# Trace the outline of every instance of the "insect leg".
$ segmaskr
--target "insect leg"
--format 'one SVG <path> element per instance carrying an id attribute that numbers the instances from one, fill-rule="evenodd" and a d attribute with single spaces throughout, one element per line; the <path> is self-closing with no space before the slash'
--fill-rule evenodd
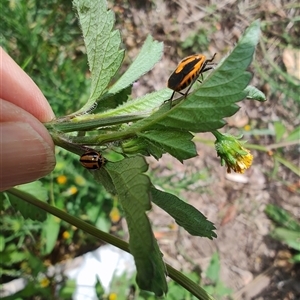
<path id="1" fill-rule="evenodd" d="M 195 82 L 199 78 L 200 74 L 194 78 L 189 86 L 189 87 L 185 93 L 184 94 L 185 98 L 186 98 L 191 88 Z M 202 81 L 203 80 L 203 76 L 201 73 L 202 77 Z M 201 80 L 200 82 L 202 83 Z"/>

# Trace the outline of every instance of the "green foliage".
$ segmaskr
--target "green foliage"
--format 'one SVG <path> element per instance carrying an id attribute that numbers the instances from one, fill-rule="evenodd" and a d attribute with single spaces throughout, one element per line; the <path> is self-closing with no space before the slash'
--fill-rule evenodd
<path id="1" fill-rule="evenodd" d="M 38 201 L 31 190 L 13 189 L 6 195 L 27 221 L 35 218 L 41 208 L 66 222 L 57 221 L 55 216 L 50 216 L 38 229 L 44 239 L 42 246 L 44 254 L 50 253 L 55 245 L 55 241 L 62 231 L 69 231 L 71 224 L 109 242 L 119 244 L 121 248 L 127 250 L 123 243 L 116 242 L 116 238 L 96 229 L 104 218 L 105 210 L 105 200 L 110 197 L 98 185 L 104 186 L 108 192 L 118 197 L 126 218 L 130 234 L 129 248 L 135 259 L 137 270 L 137 282 L 140 288 L 153 292 L 159 297 L 167 293 L 166 270 L 159 247 L 153 233 L 146 213 L 151 207 L 152 201 L 160 206 L 172 216 L 179 225 L 183 227 L 191 234 L 210 238 L 216 237 L 214 225 L 197 210 L 174 195 L 155 189 L 146 173 L 148 166 L 142 155 L 151 155 L 159 159 L 165 152 L 182 161 L 197 155 L 192 132 L 204 132 L 217 130 L 225 124 L 223 119 L 233 115 L 238 109 L 237 102 L 245 98 L 264 100 L 263 95 L 253 87 L 247 87 L 252 76 L 247 70 L 251 63 L 260 32 L 258 20 L 251 25 L 231 52 L 186 98 L 180 97 L 172 102 L 166 102 L 173 91 L 166 89 L 154 92 L 133 100 L 129 96 L 132 83 L 152 68 L 162 55 L 163 48 L 161 44 L 148 37 L 135 61 L 114 85 L 109 86 L 121 64 L 124 53 L 119 47 L 121 42 L 120 33 L 114 30 L 114 17 L 112 12 L 107 9 L 105 1 L 76 0 L 74 4 L 77 11 L 84 38 L 91 75 L 91 83 L 87 82 L 85 76 L 86 69 L 80 64 L 78 69 L 71 69 L 72 61 L 65 53 L 73 53 L 71 48 L 67 51 L 60 54 L 57 45 L 64 45 L 63 39 L 50 44 L 55 55 L 49 58 L 45 53 L 40 53 L 41 45 L 34 54 L 25 57 L 27 73 L 44 63 L 51 72 L 42 75 L 38 70 L 33 75 L 57 112 L 78 110 L 45 125 L 57 145 L 80 156 L 89 147 L 102 152 L 106 158 L 112 150 L 120 153 L 119 158 L 109 162 L 101 169 L 92 171 L 87 175 L 73 167 L 74 158 L 63 152 L 52 177 L 43 183 L 49 192 L 51 206 L 42 201 Z M 25 14 L 24 21 L 30 16 L 35 22 L 35 29 L 32 34 L 34 40 L 43 27 L 43 21 L 56 17 L 59 12 L 54 11 L 47 17 L 48 10 L 41 6 L 42 13 L 35 18 L 30 10 L 22 4 L 16 4 L 14 8 L 5 8 Z M 186 281 L 185 287 L 200 299 L 212 299 L 201 287 Z M 58 87 L 54 85 L 56 73 L 51 71 L 55 68 L 60 72 L 64 71 L 66 84 Z M 88 110 L 96 103 L 101 104 L 100 112 L 93 114 Z M 5 16 L 5 25 L 8 30 L 12 25 L 10 19 Z M 74 41 L 78 40 L 78 32 L 70 31 Z M 81 218 L 94 224 L 93 231 Z M 41 77 L 48 78 L 54 82 L 41 82 Z M 19 33 L 30 34 L 22 28 L 18 26 Z M 80 103 L 85 98 L 85 104 L 78 107 L 73 103 Z M 29 206 L 33 204 L 39 208 L 30 211 Z M 9 43 L 9 36 L 5 36 L 7 46 Z M 7 240 L 2 242 L 6 251 Z M 26 202 L 26 206 L 20 205 L 21 201 Z M 70 18 L 68 9 L 65 17 Z M 85 180 L 85 176 L 94 180 Z M 43 187 L 39 185 L 39 190 L 43 191 Z M 68 180 L 63 183 L 63 177 Z M 51 228 L 51 235 L 47 234 Z M 73 215 L 81 217 L 76 219 Z"/>
<path id="2" fill-rule="evenodd" d="M 70 224 L 50 214 L 46 215 L 45 210 L 28 203 L 18 196 L 10 193 L 1 193 L 1 204 L 2 210 L 5 214 L 1 220 L 1 228 L 3 233 L 1 257 L 7 258 L 2 266 L 0 263 L 1 273 L 9 277 L 24 277 L 28 280 L 30 288 L 26 288 L 18 294 L 21 298 L 27 295 L 38 295 L 40 288 L 44 293 L 48 288 L 41 288 L 37 273 L 45 273 L 47 268 L 41 263 L 47 255 L 51 254 L 58 240 L 63 248 L 67 249 L 70 243 L 76 241 L 77 247 L 86 247 L 97 244 L 95 239 L 81 231 L 75 231 Z M 60 148 L 57 158 L 57 164 L 53 173 L 40 181 L 20 186 L 17 188 L 24 194 L 35 196 L 43 203 L 50 199 L 52 204 L 62 208 L 72 214 L 80 217 L 102 229 L 109 230 L 110 224 L 107 216 L 112 208 L 112 202 L 110 196 L 104 189 L 91 179 L 87 171 L 83 168 L 75 169 L 74 155 Z M 62 299 L 69 299 L 68 295 L 74 292 L 75 286 L 66 281 L 58 283 L 54 279 L 52 285 L 58 285 Z M 44 299 L 49 298 L 51 293 L 50 287 Z M 28 253 L 36 253 L 36 256 L 30 258 Z M 46 216 L 45 220 L 39 221 L 41 216 Z M 15 210 L 15 214 L 11 213 L 12 205 Z M 63 233 L 67 233 L 70 238 L 65 238 Z M 30 269 L 27 263 L 30 259 Z M 76 165 L 79 163 L 76 157 Z M 54 200 L 51 195 L 55 195 Z"/>
<path id="3" fill-rule="evenodd" d="M 197 154 L 195 145 L 192 141 L 193 135 L 189 132 L 177 130 L 174 130 L 170 132 L 165 132 L 162 130 L 157 130 L 153 129 L 142 133 L 138 133 L 138 139 L 134 140 L 134 144 L 139 146 L 139 151 L 143 147 L 146 155 L 151 155 L 157 159 L 161 158 L 163 153 L 170 153 L 180 161 L 183 162 L 183 160 L 196 156 Z M 123 149 L 126 154 L 129 149 L 123 144 Z"/>
<path id="4" fill-rule="evenodd" d="M 245 90 L 246 90 L 248 94 L 247 97 L 249 99 L 251 99 L 263 102 L 264 101 L 266 101 L 266 97 L 265 96 L 261 91 L 254 87 L 250 85 L 248 86 L 247 86 Z"/>
<path id="5" fill-rule="evenodd" d="M 184 202 L 175 196 L 171 194 L 164 192 L 158 190 L 151 186 L 151 194 L 153 203 L 154 203 L 166 211 L 170 215 L 175 219 L 176 223 L 182 227 L 186 230 L 192 235 L 206 237 L 212 239 L 217 237 L 213 230 L 215 230 L 213 223 L 209 222 L 205 216 L 200 212 L 192 206 Z"/>
<path id="6" fill-rule="evenodd" d="M 293 131 L 289 133 L 286 127 L 281 121 L 276 121 L 278 122 L 274 122 L 274 127 L 275 141 L 277 144 L 288 145 L 288 144 L 293 145 L 297 145 L 299 142 L 300 130 L 300 126 L 296 127 Z M 294 164 L 287 159 L 285 157 L 284 148 L 283 150 L 281 146 L 278 150 L 275 148 L 274 158 L 275 166 L 273 171 L 273 175 L 277 174 L 279 164 L 283 164 L 284 166 L 288 168 L 297 175 L 300 176 L 300 169 L 299 165 Z"/>
<path id="7" fill-rule="evenodd" d="M 91 89 L 89 99 L 85 105 L 77 113 L 84 111 L 92 105 L 103 93 L 108 84 L 120 66 L 124 56 L 124 52 L 119 50 L 121 40 L 119 31 L 113 30 L 114 20 L 114 16 L 113 12 L 107 9 L 106 2 L 102 1 L 93 2 L 91 1 L 74 1 L 84 38 L 85 44 L 88 45 L 87 50 L 87 54 L 89 66 L 91 73 Z"/>
<path id="8" fill-rule="evenodd" d="M 175 102 L 175 106 L 170 109 L 169 103 L 163 103 L 159 95 L 165 94 L 165 90 L 154 93 L 152 107 L 147 100 L 147 107 L 143 106 L 149 95 L 138 99 L 137 103 L 129 101 L 125 103 L 119 108 L 114 109 L 94 115 L 76 116 L 71 123 L 67 120 L 62 122 L 49 124 L 49 129 L 54 127 L 53 138 L 57 144 L 78 153 L 82 152 L 81 148 L 76 149 L 72 148 L 60 138 L 59 132 L 65 131 L 90 129 L 89 136 L 67 137 L 74 143 L 101 146 L 108 142 L 121 143 L 123 152 L 134 156 L 115 162 L 108 162 L 104 168 L 92 172 L 96 180 L 100 181 L 112 194 L 117 194 L 125 214 L 129 229 L 130 237 L 129 247 L 135 259 L 137 270 L 137 281 L 140 288 L 152 291 L 160 296 L 167 292 L 165 277 L 165 271 L 159 250 L 151 229 L 149 221 L 145 213 L 150 209 L 150 200 L 158 203 L 175 218 L 177 222 L 193 234 L 210 238 L 215 237 L 213 225 L 199 212 L 172 195 L 152 189 L 150 198 L 150 182 L 148 177 L 143 174 L 147 169 L 145 162 L 141 157 L 133 154 L 149 154 L 158 158 L 166 151 L 181 161 L 196 155 L 195 148 L 190 131 L 201 132 L 214 130 L 224 125 L 223 118 L 234 114 L 238 108 L 235 103 L 249 95 L 252 99 L 254 88 L 246 89 L 252 74 L 245 71 L 252 59 L 259 32 L 259 23 L 255 22 L 249 29 L 229 56 L 219 64 L 200 86 L 183 101 Z M 130 72 L 126 73 L 124 82 L 132 82 L 136 79 L 135 73 L 142 73 L 136 64 L 132 64 Z M 130 124 L 123 123 L 126 115 L 138 115 L 142 119 Z M 152 66 L 162 54 L 158 51 L 149 56 L 148 69 Z M 155 48 L 156 43 L 148 39 L 141 52 Z M 91 130 L 103 126 L 110 126 L 110 130 L 102 132 Z M 84 6 L 85 18 L 93 18 L 95 11 L 89 16 L 88 7 Z M 110 35 L 112 26 L 107 26 L 108 30 L 106 37 Z M 121 124 L 116 130 L 112 130 L 114 124 Z M 112 78 L 113 74 L 107 73 L 108 77 Z M 149 114 L 150 109 L 156 110 Z M 110 100 L 105 96 L 105 102 Z M 187 221 L 186 216 L 192 217 Z M 132 71 L 136 65 L 136 72 Z M 162 104 L 158 110 L 156 106 Z M 86 52 L 92 51 L 93 47 Z"/>
<path id="9" fill-rule="evenodd" d="M 269 135 L 274 137 L 274 143 L 265 146 L 259 145 L 246 145 L 250 148 L 259 150 L 267 153 L 272 156 L 274 163 L 272 172 L 271 177 L 276 178 L 280 177 L 279 167 L 282 165 L 291 171 L 298 176 L 300 176 L 300 170 L 297 157 L 298 157 L 298 151 L 297 147 L 299 143 L 300 130 L 300 126 L 296 126 L 292 131 L 288 130 L 286 125 L 283 122 L 283 120 L 278 120 L 273 123 L 269 128 L 258 129 L 254 128 L 250 130 L 246 130 L 241 133 L 246 136 L 251 135 L 256 137 L 261 136 Z M 292 154 L 295 158 L 295 164 L 292 160 L 288 154 Z M 287 181 L 286 183 L 288 186 L 289 184 Z"/>
<path id="10" fill-rule="evenodd" d="M 270 218 L 280 226 L 290 230 L 296 231 L 300 231 L 300 223 L 295 220 L 287 211 L 275 205 L 269 204 L 266 207 L 265 211 L 269 218 Z"/>
<path id="11" fill-rule="evenodd" d="M 148 166 L 143 157 L 134 157 L 125 159 L 118 163 L 108 163 L 106 167 L 114 185 L 125 214 L 130 236 L 129 244 L 129 248 L 134 257 L 137 269 L 137 282 L 141 289 L 152 291 L 159 296 L 163 296 L 167 291 L 167 285 L 165 277 L 166 270 L 156 241 L 152 232 L 150 223 L 145 213 L 151 206 L 149 197 L 150 181 L 146 175 L 142 174 L 147 170 Z"/>
<path id="12" fill-rule="evenodd" d="M 187 37 L 181 44 L 181 48 L 187 52 L 192 53 L 200 53 L 208 49 L 209 44 L 210 42 L 210 38 L 209 38 L 216 30 L 216 28 L 212 26 L 210 30 L 204 29 L 200 27 L 198 31 L 194 32 Z"/>
<path id="13" fill-rule="evenodd" d="M 46 212 L 37 208 L 33 207 L 29 204 L 16 197 L 10 194 L 9 199 L 11 204 L 14 208 L 15 210 L 20 212 L 23 216 L 25 219 L 29 218 L 33 220 L 41 221 L 45 221 L 46 217 Z M 41 182 L 36 181 L 36 182 L 31 183 L 20 186 L 19 189 L 25 193 L 28 193 L 40 199 L 40 200 L 45 202 L 47 199 L 47 192 L 42 186 Z"/>
<path id="14" fill-rule="evenodd" d="M 32 78 L 42 91 L 49 102 L 56 115 L 61 115 L 75 111 L 81 107 L 88 97 L 88 89 L 90 84 L 86 77 L 88 69 L 86 56 L 82 52 L 83 47 L 82 34 L 77 24 L 77 20 L 75 16 L 71 1 L 52 0 L 45 2 L 41 2 L 36 0 L 22 1 L 15 1 L 3 0 L 1 4 L 1 45 Z"/>
<path id="15" fill-rule="evenodd" d="M 76 286 L 76 282 L 73 280 L 68 280 L 64 282 L 63 283 L 61 289 L 59 291 L 59 295 L 60 299 L 71 299 L 74 292 L 75 292 Z"/>
<path id="16" fill-rule="evenodd" d="M 205 286 L 204 287 L 205 290 L 212 295 L 217 299 L 221 299 L 225 296 L 229 296 L 231 295 L 233 291 L 224 285 L 220 278 L 220 262 L 219 253 L 215 252 L 212 257 L 210 261 L 210 263 L 205 273 L 206 273 L 206 277 L 210 280 L 210 284 Z"/>
<path id="17" fill-rule="evenodd" d="M 285 244 L 296 251 L 297 253 L 293 255 L 291 260 L 296 263 L 300 263 L 300 223 L 290 214 L 284 209 L 272 204 L 268 204 L 266 207 L 265 212 L 268 216 L 270 218 L 274 221 L 276 225 L 275 229 L 272 230 L 270 234 L 271 237 Z"/>
<path id="18" fill-rule="evenodd" d="M 103 294 L 105 294 L 104 288 L 103 288 L 99 279 L 99 278 L 96 279 L 95 290 L 99 300 L 100 299 L 101 299 Z"/>
<path id="19" fill-rule="evenodd" d="M 127 70 L 115 84 L 109 89 L 108 94 L 114 94 L 118 93 L 125 88 L 131 85 L 143 75 L 153 68 L 155 63 L 159 61 L 162 55 L 163 48 L 163 44 L 153 40 L 153 38 L 149 35 L 146 40 L 139 54 L 133 63 L 129 67 Z"/>
<path id="20" fill-rule="evenodd" d="M 260 61 L 254 63 L 256 73 L 260 75 L 260 76 L 270 87 L 271 92 L 275 98 L 283 98 L 283 105 L 286 105 L 291 99 L 294 104 L 296 108 L 295 111 L 295 118 L 299 117 L 300 88 L 299 79 L 294 76 L 290 74 L 279 64 L 272 58 L 266 49 L 266 39 L 263 39 L 260 44 L 263 54 L 265 60 L 268 67 Z M 296 47 L 294 50 L 297 51 Z"/>
<path id="21" fill-rule="evenodd" d="M 190 52 L 201 52 L 207 49 L 210 41 L 209 41 L 207 33 L 205 30 L 199 30 L 199 32 L 194 33 L 187 37 L 187 38 L 181 45 L 183 49 L 189 49 L 193 50 Z"/>
<path id="22" fill-rule="evenodd" d="M 208 291 L 215 296 L 215 299 L 224 299 L 224 297 L 232 295 L 232 290 L 226 287 L 223 283 L 220 278 L 220 259 L 218 253 L 214 253 L 211 258 L 210 263 L 206 271 L 202 273 L 199 271 L 194 271 L 189 273 L 185 273 L 185 276 L 197 284 L 199 284 L 205 280 L 205 284 L 203 284 L 204 289 Z M 111 288 L 112 293 L 116 294 L 117 299 L 124 300 L 128 299 L 130 294 L 131 297 L 132 295 L 132 299 L 139 300 L 153 300 L 158 298 L 151 293 L 143 291 L 138 291 L 134 288 L 135 286 L 134 281 L 134 277 L 130 278 L 125 278 L 127 276 L 123 275 L 119 277 L 115 275 L 112 281 Z M 170 281 L 168 284 L 168 294 L 166 299 L 171 300 L 190 300 L 203 299 L 198 297 L 197 297 L 190 292 L 186 290 L 180 285 L 174 281 Z"/>
<path id="23" fill-rule="evenodd" d="M 61 221 L 52 215 L 49 215 L 46 221 L 44 222 L 41 235 L 43 240 L 45 241 L 44 248 L 42 248 L 41 254 L 44 255 L 50 254 L 54 248 L 57 241 L 58 240 L 59 232 L 61 225 Z"/>

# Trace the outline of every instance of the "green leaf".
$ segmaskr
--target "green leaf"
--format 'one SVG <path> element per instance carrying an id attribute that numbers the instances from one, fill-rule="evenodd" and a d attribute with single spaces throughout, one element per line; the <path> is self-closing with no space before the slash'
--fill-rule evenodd
<path id="1" fill-rule="evenodd" d="M 59 298 L 62 299 L 72 299 L 72 297 L 76 290 L 77 284 L 76 285 L 76 280 L 70 279 L 63 281 L 61 287 L 58 292 L 59 294 Z"/>
<path id="2" fill-rule="evenodd" d="M 109 162 L 105 165 L 106 167 L 104 168 L 102 168 L 98 170 L 90 170 L 90 173 L 95 179 L 98 183 L 103 185 L 107 191 L 108 192 L 114 195 L 116 195 L 117 191 L 116 190 L 113 182 L 107 170 L 107 167 L 109 168 L 110 164 L 118 164 L 118 162 L 114 163 Z"/>
<path id="3" fill-rule="evenodd" d="M 300 126 L 299 126 L 295 128 L 288 136 L 285 140 L 286 141 L 299 141 L 300 137 Z"/>
<path id="4" fill-rule="evenodd" d="M 13 264 L 15 264 L 26 260 L 27 262 L 28 258 L 28 253 L 26 250 L 20 251 L 19 250 L 15 244 L 7 244 L 3 252 L 1 252 L 1 264 L 5 265 L 10 266 Z"/>
<path id="5" fill-rule="evenodd" d="M 5 242 L 5 237 L 2 235 L 0 235 L 0 252 L 2 252 L 5 248 L 6 240 Z"/>
<path id="6" fill-rule="evenodd" d="M 7 269 L 0 267 L 1 276 L 3 277 L 5 276 L 19 278 L 17 277 L 22 277 L 23 273 L 23 271 L 14 269 L 11 269 L 11 265 L 7 267 Z M 1 252 L 1 260 L 3 261 L 4 258 L 3 257 Z M 16 300 L 15 296 L 9 299 Z M 1 297 L 1 300 L 6 299 L 8 298 L 5 298 Z M 19 300 L 24 300 L 21 298 L 19 298 Z M 2 286 L 0 286 L 1 290 L 2 288 Z"/>
<path id="7" fill-rule="evenodd" d="M 165 102 L 164 101 L 170 98 L 171 94 L 169 89 L 164 89 L 159 91 L 147 94 L 139 98 L 135 99 L 131 101 L 128 101 L 122 105 L 121 105 L 114 109 L 108 110 L 104 112 L 97 115 L 97 118 L 101 118 L 101 119 L 109 117 L 122 115 L 127 114 L 139 114 L 142 112 L 152 113 L 153 110 L 157 110 L 157 106 L 158 107 Z"/>
<path id="8" fill-rule="evenodd" d="M 275 122 L 274 123 L 274 128 L 275 130 L 276 142 L 282 141 L 281 140 L 286 131 L 286 129 L 285 125 L 284 125 L 279 121 Z"/>
<path id="9" fill-rule="evenodd" d="M 295 254 L 291 259 L 292 262 L 295 263 L 300 263 L 300 252 L 299 254 Z"/>
<path id="10" fill-rule="evenodd" d="M 265 209 L 265 212 L 269 218 L 270 218 L 281 226 L 287 229 L 296 231 L 300 231 L 300 224 L 297 220 L 293 218 L 291 214 L 284 209 L 275 205 L 271 204 L 268 204 Z"/>
<path id="11" fill-rule="evenodd" d="M 247 98 L 248 99 L 256 100 L 259 101 L 263 102 L 267 100 L 266 99 L 265 94 L 256 88 L 256 87 L 250 85 L 246 87 L 245 91 L 248 93 Z"/>
<path id="12" fill-rule="evenodd" d="M 182 162 L 186 159 L 193 157 L 197 155 L 197 153 L 195 145 L 192 141 L 193 135 L 186 131 L 172 131 L 153 130 L 145 132 L 139 133 L 138 132 L 138 136 L 143 138 L 148 142 L 149 148 L 147 149 L 151 150 L 151 144 L 155 146 L 156 148 L 160 148 L 164 153 L 167 152 Z M 155 158 L 155 153 L 153 153 L 153 154 Z M 152 152 L 149 153 L 152 154 Z"/>
<path id="13" fill-rule="evenodd" d="M 126 88 L 115 94 L 113 94 L 105 93 L 98 102 L 98 110 L 101 112 L 105 112 L 109 110 L 110 109 L 114 109 L 120 105 L 126 102 L 129 98 L 131 94 L 132 89 L 132 85 L 131 85 Z M 99 113 L 95 111 L 97 110 L 93 111 L 94 115 L 96 113 Z"/>
<path id="14" fill-rule="evenodd" d="M 24 219 L 28 219 L 29 218 L 33 220 L 41 221 L 45 221 L 47 216 L 45 211 L 42 210 L 32 205 L 18 197 L 9 193 L 9 200 L 11 204 L 15 209 L 16 210 L 20 212 L 24 218 Z M 47 194 L 46 190 L 43 186 L 42 188 L 42 183 L 38 181 L 27 184 L 18 186 L 16 189 L 22 193 L 24 193 L 24 197 L 26 197 L 26 195 L 30 195 L 36 197 L 41 197 L 38 199 L 44 202 L 47 200 Z"/>
<path id="15" fill-rule="evenodd" d="M 212 256 L 210 262 L 210 263 L 205 273 L 206 273 L 206 275 L 213 283 L 217 283 L 219 281 L 220 275 L 220 261 L 219 257 L 218 252 L 215 252 Z"/>
<path id="16" fill-rule="evenodd" d="M 98 299 L 101 299 L 103 295 L 105 292 L 105 291 L 98 276 L 96 277 L 96 281 L 95 288 L 96 294 L 98 297 Z"/>
<path id="17" fill-rule="evenodd" d="M 223 299 L 224 296 L 229 296 L 233 294 L 233 290 L 225 286 L 223 282 L 219 281 L 218 281 L 215 287 L 214 294 L 217 298 L 218 299 Z M 229 299 L 231 299 L 230 296 Z M 218 296 L 220 297 L 217 297 Z"/>
<path id="18" fill-rule="evenodd" d="M 19 191 L 20 190 L 26 192 L 29 194 L 30 194 L 35 197 L 44 202 L 48 200 L 48 192 L 46 188 L 43 185 L 41 181 L 36 181 L 29 183 L 20 185 L 17 187 Z"/>
<path id="19" fill-rule="evenodd" d="M 30 266 L 31 271 L 31 275 L 35 278 L 40 274 L 45 272 L 47 271 L 47 267 L 45 263 L 44 265 L 42 258 L 38 255 L 34 254 L 36 253 L 29 252 L 28 255 L 27 261 L 29 266 Z"/>
<path id="20" fill-rule="evenodd" d="M 145 156 L 147 156 L 151 155 L 157 159 L 161 158 L 164 153 L 163 149 L 158 145 L 152 143 L 143 138 L 135 138 L 128 141 L 123 142 L 122 145 L 122 149 L 124 154 L 132 155 L 135 154 L 141 154 Z"/>
<path id="21" fill-rule="evenodd" d="M 42 229 L 42 233 L 43 241 L 45 242 L 44 249 L 42 249 L 42 255 L 46 255 L 51 253 L 58 239 L 58 236 L 60 228 L 61 220 L 53 215 L 49 214 L 47 220 L 44 224 Z"/>
<path id="22" fill-rule="evenodd" d="M 8 195 L 4 192 L 0 192 L 0 211 L 5 211 L 5 201 L 6 203 L 8 199 Z"/>
<path id="23" fill-rule="evenodd" d="M 91 73 L 91 91 L 89 99 L 85 106 L 76 113 L 78 113 L 86 110 L 101 96 L 121 64 L 124 56 L 124 52 L 119 50 L 121 42 L 121 39 L 119 31 L 113 30 L 115 19 L 113 12 L 111 10 L 107 10 L 107 3 L 103 0 L 74 0 L 74 4 L 77 10 L 87 52 L 89 66 Z"/>
<path id="24" fill-rule="evenodd" d="M 137 270 L 137 276 L 136 281 L 141 289 L 154 292 L 158 296 L 163 296 L 167 291 L 167 285 L 165 276 L 166 272 L 165 266 L 162 259 L 162 255 L 152 232 L 150 223 L 145 212 L 151 208 L 150 195 L 149 191 L 150 181 L 148 177 L 143 173 L 147 170 L 148 166 L 144 158 L 140 156 L 127 158 L 115 163 L 107 163 L 105 167 L 111 178 L 117 192 L 119 199 L 124 211 L 130 235 L 129 244 L 130 251 L 134 257 Z"/>
<path id="25" fill-rule="evenodd" d="M 135 60 L 130 66 L 127 70 L 117 82 L 109 89 L 108 93 L 115 94 L 127 87 L 137 80 L 143 75 L 147 72 L 151 70 L 156 63 L 161 59 L 163 51 L 163 43 L 161 42 L 153 41 L 153 39 L 149 34 L 139 54 Z"/>
<path id="26" fill-rule="evenodd" d="M 175 196 L 169 193 L 164 192 L 151 187 L 152 202 L 159 206 L 175 219 L 176 223 L 181 226 L 186 230 L 192 235 L 204 237 L 211 239 L 218 236 L 212 231 L 215 230 L 214 224 L 207 220 L 205 216 L 195 208 L 189 204 L 181 200 Z"/>
<path id="27" fill-rule="evenodd" d="M 275 239 L 280 241 L 284 243 L 290 247 L 296 250 L 300 251 L 300 232 L 298 231 L 293 231 L 283 228 L 280 227 L 271 232 L 271 236 Z"/>
<path id="28" fill-rule="evenodd" d="M 218 65 L 203 82 L 198 88 L 170 110 L 164 110 L 169 104 L 165 104 L 162 109 L 156 112 L 147 118 L 136 122 L 131 128 L 143 129 L 144 131 L 152 129 L 173 128 L 195 132 L 203 132 L 216 130 L 225 124 L 223 118 L 231 116 L 239 109 L 235 103 L 245 98 L 248 93 L 245 89 L 253 75 L 246 71 L 253 58 L 255 48 L 259 39 L 259 22 L 255 21 L 247 30 L 232 52 L 222 61 Z"/>

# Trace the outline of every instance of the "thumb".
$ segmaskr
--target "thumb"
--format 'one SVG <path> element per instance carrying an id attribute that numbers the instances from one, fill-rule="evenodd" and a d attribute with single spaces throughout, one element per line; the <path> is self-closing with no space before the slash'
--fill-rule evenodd
<path id="1" fill-rule="evenodd" d="M 33 181 L 44 176 L 53 170 L 55 165 L 54 146 L 53 142 L 48 132 L 43 125 L 33 116 L 21 108 L 7 101 L 0 100 L 0 160 L 0 191 L 4 190 L 16 185 Z"/>

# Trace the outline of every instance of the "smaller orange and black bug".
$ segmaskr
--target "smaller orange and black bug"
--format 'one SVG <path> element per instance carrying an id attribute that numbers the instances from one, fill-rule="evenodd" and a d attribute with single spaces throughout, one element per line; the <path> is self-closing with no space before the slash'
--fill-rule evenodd
<path id="1" fill-rule="evenodd" d="M 90 150 L 81 155 L 80 159 L 80 163 L 86 168 L 92 170 L 100 169 L 106 162 L 106 160 L 99 152 L 92 150 Z"/>
<path id="2" fill-rule="evenodd" d="M 215 59 L 216 52 L 211 59 L 206 59 L 206 56 L 202 54 L 197 54 L 189 56 L 180 61 L 174 72 L 170 76 L 167 83 L 167 87 L 173 90 L 172 96 L 169 100 L 170 102 L 173 98 L 176 91 L 186 97 L 193 84 L 198 78 L 201 74 L 203 80 L 203 73 L 213 68 L 206 66 Z M 189 86 L 188 90 L 184 94 L 180 91 L 184 89 Z"/>

